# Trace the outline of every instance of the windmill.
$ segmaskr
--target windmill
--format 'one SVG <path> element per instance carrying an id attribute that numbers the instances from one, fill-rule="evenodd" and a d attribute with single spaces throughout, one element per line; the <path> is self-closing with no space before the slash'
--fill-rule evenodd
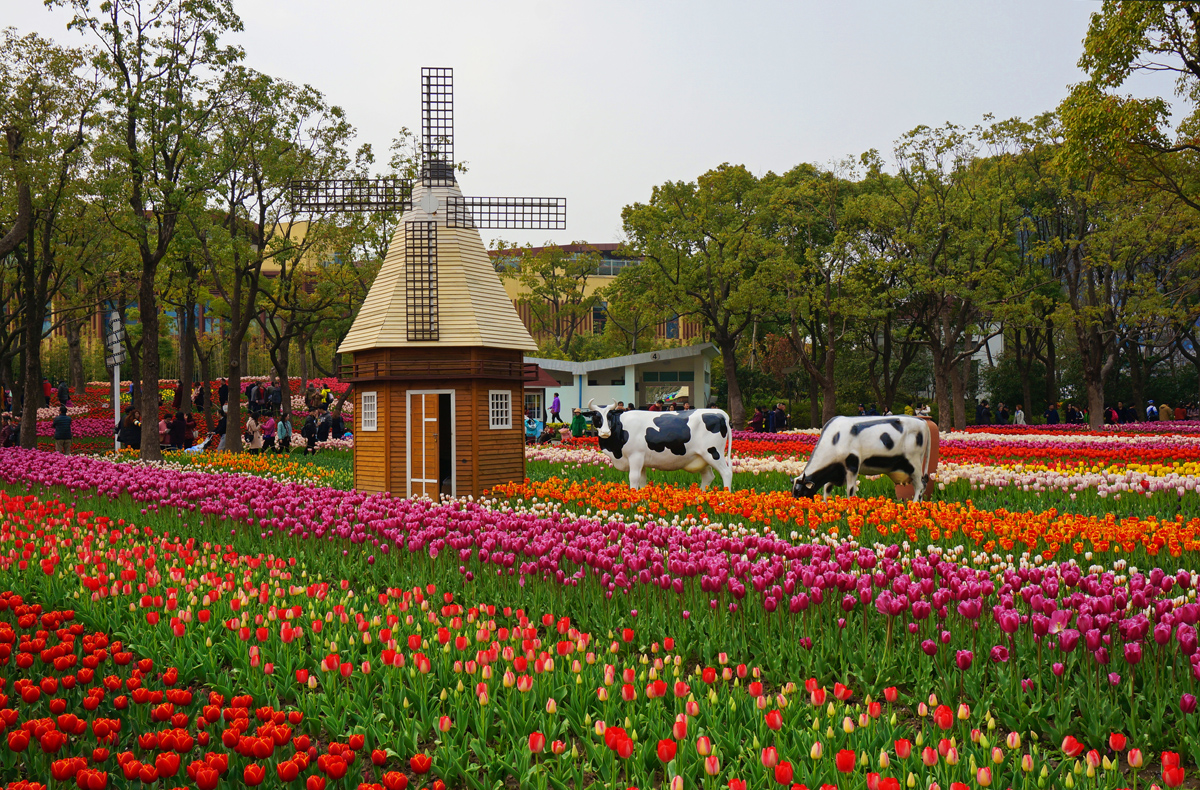
<path id="1" fill-rule="evenodd" d="M 565 230 L 565 198 L 463 197 L 455 177 L 453 127 L 453 70 L 446 67 L 421 69 L 422 106 L 421 163 L 417 179 L 300 180 L 290 183 L 290 202 L 298 212 L 399 211 L 403 213 L 380 271 L 338 352 L 354 356 L 339 374 L 355 385 L 355 488 L 366 491 L 386 491 L 413 496 L 481 494 L 490 486 L 524 478 L 523 386 L 527 375 L 522 355 L 537 348 L 508 298 L 484 248 L 479 228 Z"/>

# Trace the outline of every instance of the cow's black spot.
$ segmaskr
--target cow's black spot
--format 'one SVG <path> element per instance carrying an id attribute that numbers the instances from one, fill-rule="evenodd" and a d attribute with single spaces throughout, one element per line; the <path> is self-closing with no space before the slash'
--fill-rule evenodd
<path id="1" fill-rule="evenodd" d="M 923 446 L 924 440 L 923 433 L 917 431 L 916 436 L 916 442 L 917 446 Z"/>
<path id="2" fill-rule="evenodd" d="M 720 452 L 714 447 L 709 447 L 708 451 L 714 460 L 720 460 Z"/>
<path id="3" fill-rule="evenodd" d="M 835 432 L 834 436 L 832 438 L 832 444 L 835 445 L 839 442 L 840 438 L 840 432 Z"/>
<path id="4" fill-rule="evenodd" d="M 845 462 L 845 466 L 850 472 L 857 473 L 859 466 L 859 458 L 855 453 L 851 453 L 846 456 Z"/>
<path id="5" fill-rule="evenodd" d="M 649 449 L 656 452 L 663 452 L 669 449 L 674 455 L 684 455 L 687 451 L 687 444 L 691 438 L 691 433 L 687 417 L 674 413 L 668 413 L 655 417 L 652 421 L 652 425 L 647 427 L 646 434 L 646 441 Z"/>
<path id="6" fill-rule="evenodd" d="M 610 412 L 607 416 L 611 435 L 607 438 L 598 438 L 598 442 L 601 449 L 610 452 L 616 460 L 622 458 L 623 447 L 629 442 L 629 433 L 622 428 L 620 414 Z M 593 424 L 598 428 L 604 425 L 598 413 L 593 416 Z"/>
<path id="7" fill-rule="evenodd" d="M 707 412 L 702 415 L 703 423 L 710 432 L 719 433 L 723 437 L 727 436 L 728 428 L 727 423 L 723 414 Z"/>
<path id="8" fill-rule="evenodd" d="M 864 420 L 855 423 L 851 429 L 851 435 L 856 436 L 864 429 L 881 425 L 888 425 L 898 432 L 903 432 L 903 425 L 900 419 L 896 418 L 882 418 L 884 419 Z"/>
<path id="9" fill-rule="evenodd" d="M 911 476 L 914 469 L 912 465 L 906 457 L 901 455 L 893 456 L 870 456 L 863 461 L 862 470 L 864 474 L 881 474 L 902 471 Z"/>
<path id="10" fill-rule="evenodd" d="M 846 471 L 845 466 L 839 463 L 833 463 L 811 474 L 805 474 L 802 479 L 802 484 L 810 486 L 814 489 L 819 489 L 826 485 L 844 486 L 846 481 Z"/>
<path id="11" fill-rule="evenodd" d="M 880 440 L 886 449 L 891 450 L 895 447 L 895 442 L 889 433 L 884 433 L 880 435 Z"/>

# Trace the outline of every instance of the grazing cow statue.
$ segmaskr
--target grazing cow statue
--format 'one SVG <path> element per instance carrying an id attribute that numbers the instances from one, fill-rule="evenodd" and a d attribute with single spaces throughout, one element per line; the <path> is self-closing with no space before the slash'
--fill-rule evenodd
<path id="1" fill-rule="evenodd" d="M 826 495 L 830 486 L 846 486 L 848 496 L 856 496 L 859 475 L 886 475 L 898 484 L 912 483 L 914 487 L 914 501 L 920 501 L 928 485 L 929 476 L 926 472 L 931 444 L 929 427 L 924 419 L 906 416 L 883 417 L 835 417 L 826 423 L 802 475 L 793 480 L 794 497 L 812 497 L 819 490 Z"/>
<path id="2" fill-rule="evenodd" d="M 706 488 L 714 478 L 714 471 L 720 474 L 724 487 L 730 490 L 733 472 L 730 456 L 732 448 L 732 433 L 728 415 L 720 409 L 697 409 L 680 412 L 613 411 L 611 405 L 597 406 L 589 400 L 588 408 L 593 424 L 598 430 L 599 446 L 611 459 L 615 468 L 629 474 L 630 488 L 637 489 L 647 485 L 645 469 L 682 470 L 701 473 L 701 488 Z"/>

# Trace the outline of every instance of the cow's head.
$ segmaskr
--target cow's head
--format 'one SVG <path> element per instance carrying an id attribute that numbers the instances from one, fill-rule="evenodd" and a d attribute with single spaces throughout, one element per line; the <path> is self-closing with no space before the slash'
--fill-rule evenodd
<path id="1" fill-rule="evenodd" d="M 589 401 L 587 410 L 591 415 L 592 423 L 597 429 L 599 438 L 606 439 L 611 436 L 611 427 L 609 423 L 609 413 L 613 406 L 611 405 L 594 406 L 594 399 Z"/>
<path id="2" fill-rule="evenodd" d="M 793 496 L 796 498 L 811 498 L 816 495 L 818 488 L 816 481 L 806 475 L 802 475 L 793 479 Z"/>

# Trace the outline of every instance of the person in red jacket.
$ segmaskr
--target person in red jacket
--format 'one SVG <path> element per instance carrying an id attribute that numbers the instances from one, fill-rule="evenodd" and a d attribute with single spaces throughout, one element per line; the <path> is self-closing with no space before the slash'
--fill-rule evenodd
<path id="1" fill-rule="evenodd" d="M 45 400 L 45 406 L 49 408 L 51 401 L 51 397 L 53 392 L 53 388 L 48 378 L 44 377 L 42 387 Z"/>

